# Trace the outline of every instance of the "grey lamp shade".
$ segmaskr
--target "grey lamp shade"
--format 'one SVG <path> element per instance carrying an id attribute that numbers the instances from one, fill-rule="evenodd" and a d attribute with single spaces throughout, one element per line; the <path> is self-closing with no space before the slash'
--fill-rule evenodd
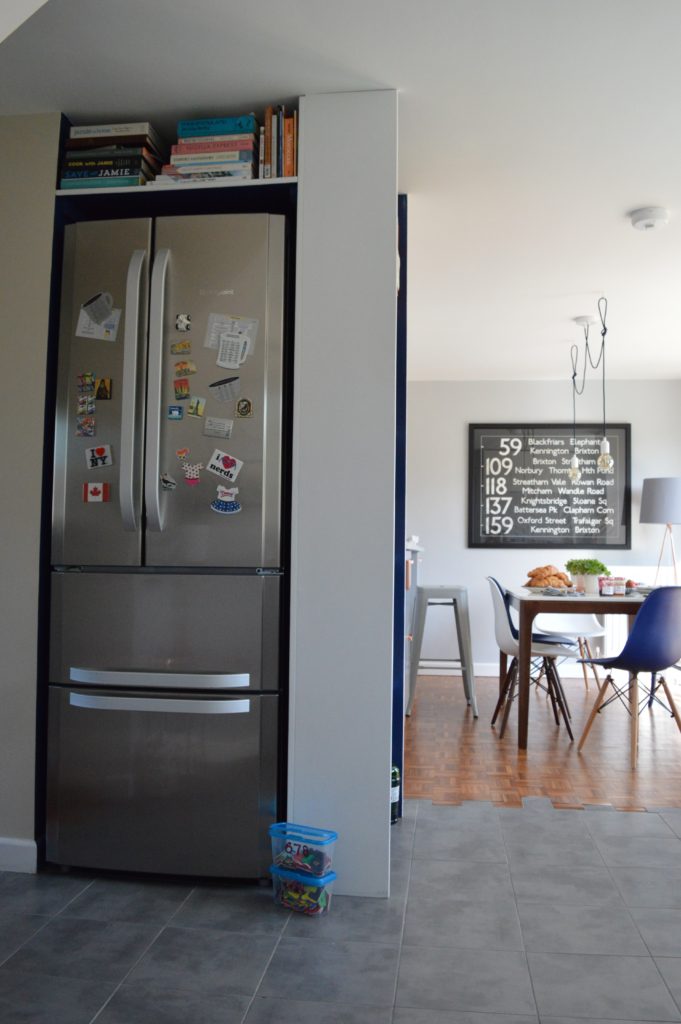
<path id="1" fill-rule="evenodd" d="M 664 477 L 662 478 L 647 478 L 643 480 L 640 514 L 640 523 L 668 524 L 681 524 L 681 477 Z"/>

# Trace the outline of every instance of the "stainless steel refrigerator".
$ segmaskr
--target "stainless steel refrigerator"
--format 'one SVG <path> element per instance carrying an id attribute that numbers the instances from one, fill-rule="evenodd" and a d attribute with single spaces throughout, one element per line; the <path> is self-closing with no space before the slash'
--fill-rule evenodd
<path id="1" fill-rule="evenodd" d="M 85 222 L 67 226 L 64 253 L 54 458 L 46 847 L 47 861 L 102 868 L 241 877 L 263 876 L 269 863 L 267 827 L 276 817 L 282 580 L 282 393 L 285 218 L 264 213 Z"/>

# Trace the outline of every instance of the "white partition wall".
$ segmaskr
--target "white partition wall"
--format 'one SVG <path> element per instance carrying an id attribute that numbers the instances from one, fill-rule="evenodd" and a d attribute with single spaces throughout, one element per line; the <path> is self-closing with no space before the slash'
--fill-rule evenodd
<path id="1" fill-rule="evenodd" d="M 298 205 L 291 599 L 291 678 L 288 815 L 291 820 L 339 830 L 337 893 L 385 897 L 389 888 L 389 790 L 390 786 L 395 425 L 397 129 L 396 92 L 387 90 L 301 97 Z"/>
<path id="2" fill-rule="evenodd" d="M 5 440 L 3 485 L 0 491 L 0 527 L 3 539 L 0 578 L 0 647 L 2 651 L 0 681 L 0 870 L 35 871 L 34 819 L 38 594 L 42 479 L 43 425 L 55 188 L 60 114 L 0 118 L 0 219 L 3 229 L 0 282 L 0 349 L 7 372 L 0 414 L 0 427 Z"/>

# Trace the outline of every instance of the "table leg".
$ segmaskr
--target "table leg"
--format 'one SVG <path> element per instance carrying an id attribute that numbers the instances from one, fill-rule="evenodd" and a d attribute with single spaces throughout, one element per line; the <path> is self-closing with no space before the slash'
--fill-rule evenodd
<path id="1" fill-rule="evenodd" d="M 500 650 L 499 661 L 499 690 L 500 696 L 503 691 L 506 680 L 508 665 L 508 655 Z"/>
<path id="2" fill-rule="evenodd" d="M 518 666 L 518 748 L 527 749 L 528 733 L 531 649 L 531 640 L 533 621 L 536 614 L 523 603 L 519 610 L 519 643 Z"/>

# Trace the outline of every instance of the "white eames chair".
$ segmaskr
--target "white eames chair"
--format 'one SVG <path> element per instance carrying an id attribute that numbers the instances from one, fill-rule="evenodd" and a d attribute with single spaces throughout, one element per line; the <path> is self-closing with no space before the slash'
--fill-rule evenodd
<path id="1" fill-rule="evenodd" d="M 519 644 L 513 633 L 504 593 L 497 581 L 488 576 L 494 611 L 495 629 L 495 638 L 500 651 L 512 659 L 500 690 L 500 694 L 491 722 L 493 726 L 503 709 L 499 738 L 503 738 L 517 685 Z M 541 658 L 547 683 L 547 692 L 551 702 L 556 724 L 560 724 L 559 716 L 563 718 L 570 740 L 574 739 L 570 723 L 570 713 L 555 662 L 557 658 L 576 657 L 576 653 L 567 647 L 556 644 L 537 642 L 533 633 L 531 652 L 533 658 Z"/>
<path id="2" fill-rule="evenodd" d="M 534 622 L 534 628 L 537 633 L 545 634 L 547 643 L 555 642 L 555 634 L 575 640 L 578 645 L 585 686 L 589 687 L 587 671 L 587 662 L 589 662 L 595 679 L 596 685 L 600 687 L 600 681 L 596 667 L 591 660 L 593 656 L 590 644 L 591 640 L 605 636 L 605 628 L 594 614 L 563 614 L 538 615 Z"/>

